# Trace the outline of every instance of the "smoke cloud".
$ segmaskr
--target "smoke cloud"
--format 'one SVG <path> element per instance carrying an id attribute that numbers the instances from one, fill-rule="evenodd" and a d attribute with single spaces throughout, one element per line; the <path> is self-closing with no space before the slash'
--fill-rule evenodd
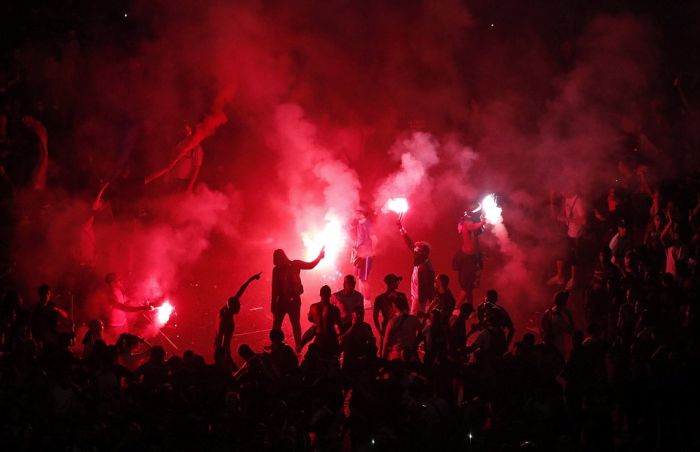
<path id="1" fill-rule="evenodd" d="M 311 259 L 325 245 L 328 256 L 320 273 L 332 275 L 349 271 L 349 225 L 361 200 L 375 207 L 380 240 L 373 276 L 379 289 L 384 273 L 410 271 L 410 259 L 393 227 L 394 218 L 380 211 L 390 197 L 407 196 L 411 207 L 405 219 L 408 230 L 433 244 L 433 259 L 439 272 L 450 273 L 450 261 L 459 244 L 455 225 L 469 202 L 495 192 L 503 208 L 503 229 L 485 233 L 481 238 L 487 259 L 482 290 L 491 284 L 503 293 L 506 306 L 524 298 L 523 317 L 549 299 L 540 283 L 562 249 L 546 209 L 550 190 L 579 193 L 591 204 L 615 183 L 620 165 L 654 164 L 669 176 L 675 168 L 664 149 L 654 145 L 635 151 L 625 143 L 652 130 L 652 103 L 663 98 L 654 25 L 635 16 L 603 15 L 578 21 L 564 44 L 552 37 L 555 20 L 546 17 L 534 25 L 483 17 L 478 7 L 473 14 L 460 2 L 294 2 L 216 2 L 206 5 L 191 0 L 180 2 L 137 3 L 128 14 L 135 30 L 124 25 L 126 40 L 106 31 L 90 44 L 74 39 L 49 62 L 43 48 L 25 47 L 21 57 L 26 73 L 41 74 L 48 65 L 59 76 L 46 79 L 31 76 L 30 84 L 71 112 L 72 127 L 49 127 L 50 162 L 47 195 L 34 195 L 32 202 L 17 198 L 19 220 L 49 212 L 50 220 L 17 221 L 18 279 L 29 285 L 59 280 L 74 263 L 79 238 L 54 242 L 57 237 L 80 237 L 91 214 L 89 205 L 103 180 L 115 180 L 105 196 L 109 207 L 94 218 L 95 272 L 118 271 L 130 276 L 137 297 L 154 290 L 174 291 L 185 276 L 207 283 L 206 301 L 210 314 L 247 274 L 270 268 L 271 250 L 282 247 L 294 258 Z M 195 124 L 210 112 L 219 110 L 229 119 L 201 144 L 205 152 L 199 185 L 192 194 L 182 194 L 168 178 L 143 186 L 144 177 L 173 159 L 184 120 Z M 264 305 L 270 287 L 262 284 L 251 288 L 251 296 Z M 32 268 L 42 246 L 51 257 Z M 23 224 L 42 232 L 46 240 L 38 242 Z"/>

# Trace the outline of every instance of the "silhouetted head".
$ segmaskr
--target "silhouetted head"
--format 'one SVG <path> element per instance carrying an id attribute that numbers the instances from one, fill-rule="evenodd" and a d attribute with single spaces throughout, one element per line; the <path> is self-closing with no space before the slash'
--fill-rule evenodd
<path id="1" fill-rule="evenodd" d="M 485 301 L 493 304 L 497 303 L 498 299 L 498 295 L 497 291 L 493 289 L 489 289 L 486 294 Z"/>
<path id="2" fill-rule="evenodd" d="M 163 347 L 161 346 L 154 346 L 150 351 L 150 360 L 156 363 L 163 363 L 165 360 L 166 353 Z"/>
<path id="3" fill-rule="evenodd" d="M 320 296 L 322 300 L 329 300 L 332 294 L 331 289 L 328 285 L 323 285 L 325 286 L 322 286 L 319 292 Z"/>
<path id="4" fill-rule="evenodd" d="M 424 261 L 429 257 L 431 250 L 431 245 L 424 241 L 415 242 L 414 249 L 414 254 L 418 263 L 422 263 Z"/>
<path id="5" fill-rule="evenodd" d="M 441 274 L 435 277 L 434 286 L 436 290 L 440 293 L 444 293 L 448 288 L 449 284 L 449 276 L 445 274 Z"/>
<path id="6" fill-rule="evenodd" d="M 288 264 L 290 261 L 283 249 L 276 249 L 273 253 L 273 264 L 276 266 Z"/>
<path id="7" fill-rule="evenodd" d="M 280 329 L 272 329 L 269 334 L 269 338 L 272 343 L 280 343 L 284 342 L 284 338 L 285 338 L 284 332 Z"/>
<path id="8" fill-rule="evenodd" d="M 557 307 L 561 309 L 565 308 L 569 297 L 569 292 L 567 291 L 558 291 L 554 296 L 554 303 Z"/>
<path id="9" fill-rule="evenodd" d="M 49 285 L 45 284 L 43 284 L 39 286 L 38 291 L 39 298 L 42 303 L 46 303 L 46 302 L 50 301 L 52 293 Z"/>
<path id="10" fill-rule="evenodd" d="M 399 283 L 402 279 L 403 278 L 392 273 L 389 273 L 391 274 L 387 274 L 384 278 L 384 281 L 387 286 L 388 291 L 389 290 L 396 290 L 398 287 Z"/>
<path id="11" fill-rule="evenodd" d="M 104 329 L 104 325 L 102 321 L 98 319 L 93 319 L 88 322 L 88 326 L 90 331 L 97 332 L 102 332 Z"/>
<path id="12" fill-rule="evenodd" d="M 246 361 L 248 361 L 255 356 L 255 354 L 248 344 L 241 344 L 238 349 L 238 353 L 240 357 L 244 359 Z"/>
<path id="13" fill-rule="evenodd" d="M 344 277 L 343 285 L 343 289 L 347 292 L 350 292 L 354 290 L 356 286 L 356 280 L 354 276 L 350 274 L 349 274 Z"/>

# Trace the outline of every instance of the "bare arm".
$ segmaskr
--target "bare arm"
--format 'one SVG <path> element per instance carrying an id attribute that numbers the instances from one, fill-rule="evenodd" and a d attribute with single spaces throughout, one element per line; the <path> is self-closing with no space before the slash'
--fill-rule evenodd
<path id="1" fill-rule="evenodd" d="M 409 249 L 413 252 L 415 245 L 415 243 L 410 237 L 400 221 L 398 222 L 399 230 L 399 231 L 404 241 Z"/>
<path id="2" fill-rule="evenodd" d="M 240 298 L 243 294 L 247 288 L 250 283 L 255 280 L 259 280 L 261 276 L 262 272 L 260 272 L 252 276 L 242 285 L 234 296 L 236 298 Z"/>
<path id="3" fill-rule="evenodd" d="M 123 303 L 118 302 L 117 300 L 110 296 L 110 303 L 113 308 L 126 312 L 134 312 L 147 311 L 152 310 L 152 305 L 134 306 L 130 306 Z"/>
<path id="4" fill-rule="evenodd" d="M 299 260 L 294 261 L 295 264 L 299 266 L 300 269 L 307 270 L 315 268 L 325 256 L 325 246 L 320 252 L 316 259 L 310 262 L 307 262 Z"/>

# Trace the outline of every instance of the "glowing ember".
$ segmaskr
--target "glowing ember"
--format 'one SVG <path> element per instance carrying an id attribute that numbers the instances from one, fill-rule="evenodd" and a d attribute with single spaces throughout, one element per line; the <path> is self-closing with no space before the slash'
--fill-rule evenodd
<path id="1" fill-rule="evenodd" d="M 306 252 L 306 260 L 311 261 L 317 257 L 321 249 L 325 247 L 325 257 L 316 268 L 323 270 L 335 269 L 337 260 L 339 256 L 343 251 L 347 242 L 347 234 L 341 221 L 334 214 L 328 213 L 325 218 L 325 223 L 322 229 L 312 231 L 308 231 L 302 234 L 302 238 Z"/>
<path id="2" fill-rule="evenodd" d="M 402 215 L 407 212 L 409 206 L 406 198 L 391 198 L 387 201 L 386 208 L 387 210 L 392 211 L 400 215 Z"/>
<path id="3" fill-rule="evenodd" d="M 489 194 L 482 200 L 481 205 L 483 212 L 484 217 L 487 223 L 494 225 L 503 224 L 502 212 L 502 208 L 497 205 L 495 194 Z"/>
<path id="4" fill-rule="evenodd" d="M 167 299 L 163 304 L 156 308 L 155 317 L 155 321 L 158 327 L 164 326 L 169 320 L 171 315 L 174 310 L 174 308 L 170 302 Z"/>

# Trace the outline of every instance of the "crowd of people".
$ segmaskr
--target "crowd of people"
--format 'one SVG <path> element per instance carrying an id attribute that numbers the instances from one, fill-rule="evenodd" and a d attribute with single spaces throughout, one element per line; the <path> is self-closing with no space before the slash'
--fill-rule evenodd
<path id="1" fill-rule="evenodd" d="M 557 272 L 542 284 L 544 293 L 552 293 L 551 305 L 537 319 L 537 327 L 518 330 L 498 294 L 505 288 L 488 288 L 482 300 L 475 298 L 482 269 L 478 238 L 486 225 L 474 204 L 458 224 L 462 245 L 450 271 L 432 263 L 430 243 L 412 240 L 401 223 L 398 232 L 408 247 L 413 272 L 410 278 L 386 273 L 382 292 L 368 302 L 369 276 L 375 254 L 367 206 L 358 207 L 358 229 L 353 258 L 356 274 L 344 276 L 342 288 L 302 286 L 303 270 L 312 270 L 324 257 L 323 251 L 311 262 L 290 259 L 282 249 L 273 251 L 269 341 L 259 349 L 234 340 L 237 316 L 248 285 L 260 279 L 260 272 L 250 277 L 219 311 L 212 358 L 186 350 L 181 355 L 130 332 L 127 312 L 152 310 L 151 305 L 127 305 L 118 276 L 107 274 L 109 315 L 77 326 L 71 305 L 54 299 L 51 286 L 42 283 L 35 294 L 20 293 L 8 270 L 0 280 L 0 450 L 130 451 L 135 450 L 409 450 L 688 451 L 700 448 L 694 429 L 698 394 L 698 260 L 700 253 L 700 173 L 693 169 L 667 179 L 656 173 L 654 166 L 621 159 L 612 185 L 600 199 L 587 199 L 584 194 L 551 192 L 551 217 L 541 220 L 559 224 L 565 251 L 552 266 Z M 10 214 L 22 191 L 47 190 L 47 126 L 7 103 L 0 112 L 0 190 L 3 264 L 12 261 L 10 238 L 17 219 Z M 203 152 L 199 146 L 203 132 L 189 130 L 178 146 L 179 160 L 192 160 L 178 185 L 191 191 L 199 175 Z M 289 318 L 293 335 L 288 342 L 283 329 L 285 317 Z M 3 94 L 15 79 L 6 74 L 0 81 Z M 311 327 L 303 331 L 300 316 L 307 315 Z M 302 313 L 302 296 L 313 303 Z"/>
<path id="2" fill-rule="evenodd" d="M 185 450 L 189 449 L 300 450 L 514 450 L 691 450 L 698 442 L 693 437 L 694 409 L 697 402 L 697 268 L 700 209 L 697 181 L 690 179 L 647 191 L 648 212 L 641 216 L 632 191 L 610 190 L 601 208 L 591 208 L 585 235 L 578 235 L 562 260 L 578 268 L 577 274 L 558 274 L 549 281 L 556 295 L 542 316 L 539 334 L 517 332 L 495 289 L 488 290 L 483 302 L 473 304 L 452 294 L 449 275 L 433 271 L 429 244 L 411 241 L 402 226 L 400 231 L 412 251 L 416 270 L 408 296 L 401 289 L 402 278 L 393 273 L 384 277 L 385 289 L 373 302 L 371 324 L 366 321 L 364 296 L 355 290 L 356 277 L 347 275 L 339 292 L 323 285 L 307 314 L 312 326 L 302 334 L 299 319 L 302 269 L 312 269 L 324 256 L 323 251 L 314 262 L 291 261 L 281 249 L 274 252 L 272 311 L 275 315 L 267 347 L 258 351 L 243 343 L 232 358 L 231 340 L 244 291 L 260 274 L 252 275 L 220 311 L 212 364 L 192 351 L 168 356 L 165 349 L 124 331 L 115 342 L 105 340 L 103 322 L 94 318 L 81 338 L 61 326 L 72 316 L 53 301 L 49 285 L 39 286 L 36 303 L 26 303 L 16 290 L 5 286 L 0 321 L 0 390 L 2 447 L 13 450 Z M 281 326 L 287 314 L 294 330 L 294 347 L 287 344 Z M 576 319 L 568 305 L 572 294 L 582 301 L 583 319 Z M 562 195 L 563 222 L 571 220 L 572 205 Z M 581 243 L 597 243 L 599 253 L 585 253 Z M 106 276 L 110 287 L 117 284 L 115 275 Z M 429 273 L 433 284 L 426 288 L 424 274 Z M 556 265 L 563 273 L 569 265 Z M 637 179 L 645 181 L 643 169 Z"/>

